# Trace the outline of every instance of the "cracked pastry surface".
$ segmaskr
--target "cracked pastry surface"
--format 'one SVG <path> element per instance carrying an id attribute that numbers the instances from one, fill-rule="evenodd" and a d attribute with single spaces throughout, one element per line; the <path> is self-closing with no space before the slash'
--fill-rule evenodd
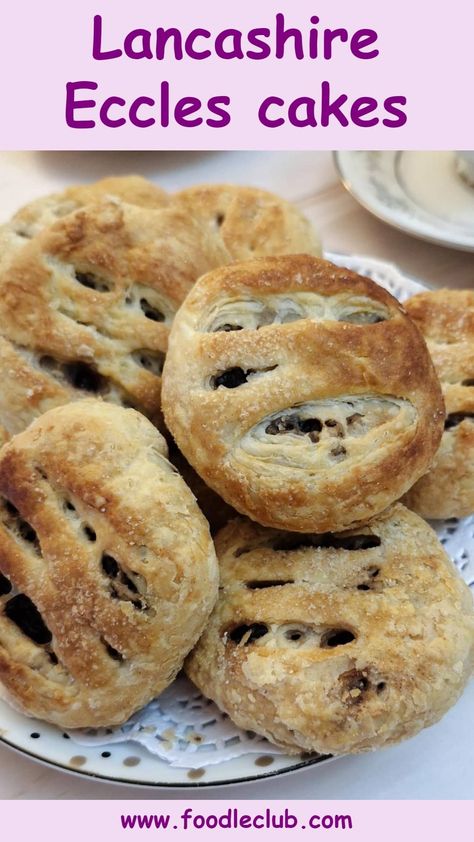
<path id="1" fill-rule="evenodd" d="M 168 461 L 166 442 L 149 421 L 135 411 L 92 400 L 53 409 L 7 444 L 0 453 L 0 692 L 21 711 L 67 728 L 105 726 L 122 723 L 171 683 L 201 633 L 216 597 L 218 576 L 216 558 L 208 526 L 187 486 Z"/>
<path id="2" fill-rule="evenodd" d="M 213 185 L 204 184 L 183 190 L 174 195 L 173 200 L 186 208 L 190 215 L 197 218 L 210 230 L 219 235 L 231 261 L 240 261 L 270 255 L 302 253 L 321 255 L 321 248 L 319 238 L 308 220 L 294 205 L 267 191 L 255 188 L 227 184 Z"/>
<path id="3" fill-rule="evenodd" d="M 10 221 L 0 227 L 0 271 L 4 269 L 18 249 L 22 248 L 26 242 L 42 230 L 68 214 L 84 206 L 104 199 L 117 200 L 151 209 L 163 206 L 169 202 L 168 195 L 160 188 L 140 176 L 129 175 L 127 176 L 107 177 L 91 184 L 77 185 L 67 188 L 62 192 L 41 197 L 29 203 L 16 212 Z"/>
<path id="4" fill-rule="evenodd" d="M 442 289 L 416 295 L 405 303 L 406 310 L 424 336 L 442 386 L 446 408 L 445 428 L 439 449 L 430 470 L 410 490 L 404 499 L 405 504 L 425 517 L 436 519 L 467 516 L 474 513 L 474 291 Z"/>
<path id="5" fill-rule="evenodd" d="M 175 312 L 198 276 L 222 261 L 222 250 L 211 236 L 203 235 L 201 227 L 184 213 L 170 206 L 154 210 L 113 200 L 91 205 L 69 214 L 36 236 L 23 247 L 0 276 L 0 321 L 3 338 L 0 344 L 0 374 L 3 386 L 0 402 L 0 421 L 10 433 L 18 432 L 49 407 L 83 397 L 99 396 L 108 401 L 133 406 L 152 418 L 159 420 L 162 366 L 167 346 L 169 328 Z"/>
<path id="6" fill-rule="evenodd" d="M 215 489 L 233 508 L 264 525 L 300 531 L 327 531 L 347 528 L 378 513 L 403 494 L 429 466 L 442 434 L 444 410 L 440 388 L 424 341 L 398 302 L 374 282 L 314 257 L 297 255 L 262 259 L 222 268 L 200 279 L 186 299 L 174 322 L 163 377 L 163 405 L 166 422 L 184 455 L 208 485 Z"/>
<path id="7" fill-rule="evenodd" d="M 248 520 L 235 519 L 215 537 L 221 577 L 219 598 L 202 638 L 187 660 L 186 672 L 198 688 L 232 718 L 239 727 L 260 733 L 292 754 L 302 751 L 337 754 L 366 751 L 395 743 L 436 722 L 457 700 L 470 676 L 474 659 L 474 614 L 471 594 L 428 524 L 399 503 L 357 530 L 338 534 L 298 534 L 266 529 Z"/>

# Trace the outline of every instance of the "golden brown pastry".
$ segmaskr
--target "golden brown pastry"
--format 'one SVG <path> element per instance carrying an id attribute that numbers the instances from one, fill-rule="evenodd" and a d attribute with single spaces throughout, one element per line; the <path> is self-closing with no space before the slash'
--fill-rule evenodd
<path id="1" fill-rule="evenodd" d="M 0 401 L 0 421 L 10 433 L 15 433 L 48 408 L 81 397 L 95 395 L 114 402 L 133 406 L 153 418 L 159 419 L 162 365 L 167 346 L 169 327 L 175 312 L 198 276 L 219 263 L 224 256 L 218 243 L 184 212 L 170 206 L 152 210 L 113 200 L 92 205 L 69 214 L 36 236 L 20 250 L 0 277 L 0 324 L 4 340 L 0 345 L 0 377 L 3 385 Z"/>
<path id="2" fill-rule="evenodd" d="M 42 230 L 66 215 L 88 204 L 106 199 L 125 202 L 146 208 L 155 209 L 163 206 L 169 202 L 168 195 L 160 188 L 140 176 L 131 175 L 119 177 L 107 177 L 91 184 L 77 185 L 67 188 L 61 193 L 53 194 L 36 199 L 19 210 L 8 223 L 0 227 L 0 271 L 6 267 L 16 251 L 24 246 L 26 242 Z"/>
<path id="3" fill-rule="evenodd" d="M 410 490 L 403 500 L 407 505 L 424 517 L 435 519 L 466 516 L 474 513 L 474 290 L 442 290 L 418 294 L 405 303 L 406 310 L 424 336 L 442 386 L 446 407 L 445 431 L 440 446 L 430 470 Z"/>
<path id="4" fill-rule="evenodd" d="M 53 409 L 2 448 L 0 458 L 0 685 L 7 700 L 24 712 L 67 728 L 120 724 L 159 693 L 173 680 L 185 657 L 201 633 L 217 594 L 217 564 L 208 526 L 185 483 L 168 462 L 165 441 L 148 420 L 136 412 L 92 400 Z"/>
<path id="5" fill-rule="evenodd" d="M 191 215 L 197 218 L 209 229 L 219 234 L 231 259 L 225 262 L 246 260 L 261 256 L 300 253 L 321 255 L 321 248 L 318 236 L 305 216 L 293 205 L 272 193 L 256 188 L 225 184 L 218 185 L 198 185 L 175 194 L 173 201 L 181 203 Z"/>
<path id="6" fill-rule="evenodd" d="M 374 516 L 401 495 L 428 468 L 441 438 L 444 412 L 440 388 L 423 339 L 395 298 L 372 281 L 313 257 L 300 255 L 261 259 L 216 270 L 199 280 L 185 301 L 174 322 L 163 377 L 163 405 L 166 422 L 183 454 L 207 483 L 234 508 L 262 524 L 291 530 L 323 532 L 343 529 Z"/>
<path id="7" fill-rule="evenodd" d="M 217 535 L 216 546 L 221 572 L 221 589 L 217 604 L 200 642 L 187 661 L 187 673 L 200 690 L 219 705 L 239 727 L 257 732 L 291 753 L 305 751 L 333 754 L 366 751 L 394 743 L 437 721 L 457 700 L 470 676 L 474 659 L 474 617 L 472 596 L 429 526 L 418 516 L 397 503 L 363 527 L 344 534 L 305 535 L 267 530 L 247 520 L 235 519 Z"/>

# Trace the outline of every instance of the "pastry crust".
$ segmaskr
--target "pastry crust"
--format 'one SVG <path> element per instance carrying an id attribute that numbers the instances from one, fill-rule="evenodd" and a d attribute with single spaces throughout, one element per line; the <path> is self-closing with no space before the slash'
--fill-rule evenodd
<path id="1" fill-rule="evenodd" d="M 23 247 L 28 240 L 66 215 L 88 204 L 106 199 L 125 202 L 149 209 L 155 209 L 166 205 L 169 200 L 168 194 L 160 188 L 140 176 L 129 175 L 127 176 L 107 177 L 91 184 L 77 185 L 67 188 L 63 192 L 42 197 L 31 202 L 20 209 L 9 222 L 0 227 L 0 271 L 4 270 L 17 250 Z"/>
<path id="2" fill-rule="evenodd" d="M 269 530 L 247 520 L 235 519 L 217 535 L 215 542 L 222 576 L 219 600 L 203 635 L 186 664 L 187 673 L 200 690 L 219 705 L 239 727 L 260 733 L 290 753 L 305 751 L 333 754 L 362 752 L 395 743 L 436 722 L 457 700 L 470 676 L 474 658 L 474 618 L 471 595 L 430 527 L 418 516 L 397 503 L 363 527 L 346 535 L 300 535 Z"/>
<path id="3" fill-rule="evenodd" d="M 368 279 L 311 256 L 297 255 L 257 260 L 220 269 L 200 279 L 180 309 L 173 326 L 163 377 L 163 405 L 166 422 L 184 455 L 205 481 L 237 510 L 264 525 L 294 530 L 323 532 L 343 529 L 372 517 L 393 502 L 425 472 L 437 448 L 442 432 L 444 410 L 440 388 L 423 339 L 398 302 L 389 293 Z"/>
<path id="4" fill-rule="evenodd" d="M 175 195 L 173 200 L 183 205 L 192 216 L 197 218 L 210 230 L 220 236 L 229 256 L 228 262 L 245 260 L 272 255 L 303 253 L 321 256 L 321 246 L 318 236 L 305 216 L 293 205 L 272 193 L 255 188 L 226 184 L 219 185 L 200 185 L 181 191 Z"/>
<path id="5" fill-rule="evenodd" d="M 4 339 L 0 348 L 0 374 L 3 384 L 3 394 L 0 400 L 0 421 L 12 433 L 18 432 L 42 412 L 55 405 L 93 394 L 106 400 L 133 406 L 159 422 L 162 365 L 167 347 L 169 327 L 175 312 L 198 276 L 225 258 L 217 242 L 202 232 L 202 227 L 181 211 L 171 207 L 152 210 L 113 200 L 91 205 L 72 213 L 36 236 L 21 249 L 0 277 L 0 322 Z"/>
<path id="6" fill-rule="evenodd" d="M 203 629 L 217 594 L 217 564 L 208 526 L 185 483 L 168 461 L 166 443 L 150 422 L 137 412 L 91 400 L 53 409 L 2 448 L 0 458 L 0 684 L 7 699 L 24 712 L 66 728 L 107 726 L 122 723 L 171 683 Z"/>
<path id="7" fill-rule="evenodd" d="M 404 304 L 408 313 L 423 334 L 442 385 L 447 414 L 445 428 L 440 447 L 429 471 L 410 490 L 404 499 L 405 504 L 425 517 L 436 519 L 467 516 L 474 513 L 474 292 L 470 290 L 456 290 L 442 289 L 416 295 Z"/>

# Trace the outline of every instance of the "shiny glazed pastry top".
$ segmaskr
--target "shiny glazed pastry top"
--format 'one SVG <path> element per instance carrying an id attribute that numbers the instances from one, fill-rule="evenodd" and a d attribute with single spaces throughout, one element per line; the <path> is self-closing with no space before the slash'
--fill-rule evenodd
<path id="1" fill-rule="evenodd" d="M 428 469 L 441 437 L 444 413 L 441 391 L 425 343 L 399 303 L 390 294 L 370 280 L 309 255 L 260 259 L 219 269 L 200 279 L 182 306 L 173 325 L 163 377 L 163 406 L 167 423 L 184 455 L 206 482 L 234 508 L 262 524 L 291 530 L 323 532 L 343 529 L 374 516 L 399 497 Z"/>
<path id="2" fill-rule="evenodd" d="M 217 564 L 208 526 L 187 486 L 168 461 L 166 442 L 149 421 L 132 409 L 123 409 L 94 399 L 52 409 L 3 448 L 0 455 L 0 693 L 19 710 L 65 728 L 106 726 L 122 723 L 170 684 L 201 633 L 217 596 Z"/>

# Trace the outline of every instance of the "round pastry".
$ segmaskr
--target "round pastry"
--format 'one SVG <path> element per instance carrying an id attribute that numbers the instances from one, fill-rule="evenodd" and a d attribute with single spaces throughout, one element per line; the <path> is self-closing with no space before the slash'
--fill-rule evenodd
<path id="1" fill-rule="evenodd" d="M 184 212 L 170 206 L 156 210 L 125 204 L 116 200 L 91 205 L 69 214 L 36 236 L 20 250 L 0 277 L 0 323 L 5 341 L 0 345 L 0 374 L 3 392 L 0 399 L 0 421 L 12 434 L 17 432 L 48 408 L 85 396 L 100 396 L 109 401 L 133 406 L 159 422 L 162 365 L 167 346 L 169 327 L 175 312 L 198 276 L 225 259 L 218 243 Z"/>
<path id="2" fill-rule="evenodd" d="M 163 407 L 167 424 L 184 455 L 207 483 L 237 510 L 264 525 L 298 531 L 322 532 L 348 528 L 382 511 L 426 471 L 440 442 L 444 412 L 440 387 L 422 337 L 399 303 L 387 292 L 368 279 L 311 256 L 299 255 L 257 260 L 222 268 L 200 279 L 186 299 L 174 322 L 163 378 Z"/>
<path id="3" fill-rule="evenodd" d="M 121 723 L 157 695 L 174 679 L 185 657 L 200 636 L 217 594 L 217 564 L 208 526 L 185 483 L 168 462 L 166 442 L 149 421 L 136 412 L 91 400 L 53 409 L 2 448 L 0 459 L 0 683 L 5 698 L 25 713 L 67 728 L 108 726 Z"/>
<path id="4" fill-rule="evenodd" d="M 22 248 L 26 242 L 46 227 L 52 225 L 60 218 L 84 206 L 105 199 L 116 200 L 151 209 L 162 207 L 169 202 L 168 195 L 160 188 L 140 176 L 130 175 L 121 177 L 109 177 L 93 183 L 69 187 L 61 193 L 53 194 L 36 199 L 19 210 L 8 223 L 0 227 L 0 271 L 4 270 L 18 248 Z"/>
<path id="5" fill-rule="evenodd" d="M 466 516 L 474 513 L 474 290 L 442 290 L 418 294 L 404 304 L 409 315 L 423 334 L 442 385 L 446 407 L 445 431 L 440 446 L 430 470 L 410 490 L 404 499 L 405 504 L 425 517 L 434 519 Z"/>
<path id="6" fill-rule="evenodd" d="M 219 533 L 215 541 L 222 576 L 219 599 L 204 634 L 187 661 L 186 670 L 193 682 L 241 727 L 256 732 L 293 754 L 301 751 L 334 754 L 365 751 L 394 743 L 437 721 L 457 700 L 470 676 L 474 659 L 474 615 L 471 595 L 430 527 L 417 515 L 397 503 L 362 528 L 341 534 L 298 534 L 269 530 L 247 520 L 235 519 Z"/>
<path id="7" fill-rule="evenodd" d="M 321 248 L 319 239 L 306 217 L 293 205 L 272 193 L 255 188 L 224 184 L 225 185 L 201 185 L 181 191 L 175 195 L 173 200 L 183 205 L 191 216 L 198 218 L 207 228 L 219 234 L 229 255 L 228 262 L 236 260 L 245 260 L 260 256 L 301 253 L 321 255 Z"/>

